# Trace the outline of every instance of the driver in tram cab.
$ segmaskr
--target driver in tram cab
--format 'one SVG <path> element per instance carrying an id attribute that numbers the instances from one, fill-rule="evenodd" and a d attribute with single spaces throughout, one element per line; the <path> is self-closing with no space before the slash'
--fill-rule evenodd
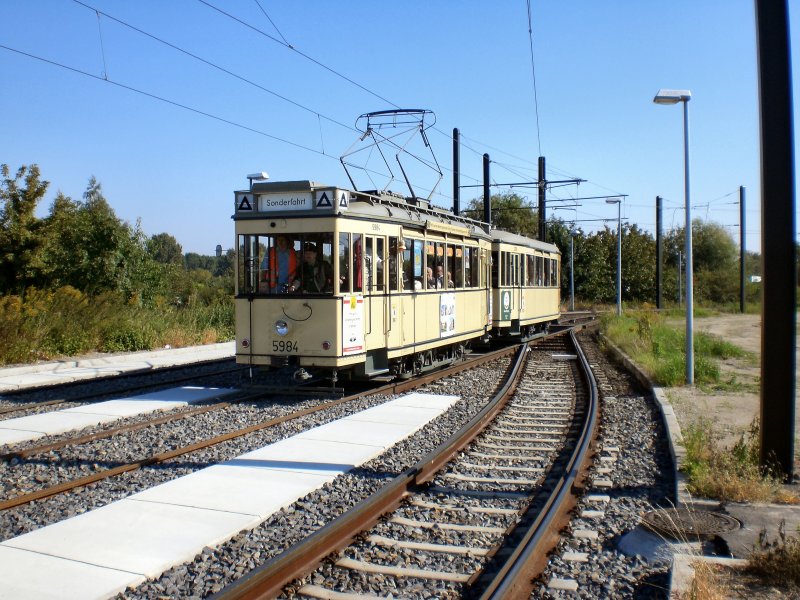
<path id="1" fill-rule="evenodd" d="M 330 264 L 319 257 L 317 245 L 308 241 L 304 246 L 304 258 L 302 268 L 302 291 L 305 293 L 319 293 L 332 291 L 333 277 L 333 270 Z"/>
<path id="2" fill-rule="evenodd" d="M 287 236 L 278 234 L 275 239 L 275 244 L 269 250 L 262 262 L 262 282 L 266 283 L 270 293 L 283 293 L 296 291 L 300 284 L 298 276 L 298 257 Z"/>

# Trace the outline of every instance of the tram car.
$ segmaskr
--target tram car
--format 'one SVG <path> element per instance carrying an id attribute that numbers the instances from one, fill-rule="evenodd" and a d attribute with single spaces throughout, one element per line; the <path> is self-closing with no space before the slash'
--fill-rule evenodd
<path id="1" fill-rule="evenodd" d="M 235 193 L 236 270 L 235 309 L 237 364 L 289 369 L 297 382 L 319 376 L 330 380 L 406 378 L 461 359 L 473 342 L 497 336 L 525 336 L 541 330 L 559 317 L 558 265 L 560 256 L 556 247 L 498 230 L 487 231 L 486 224 L 431 206 L 427 201 L 386 192 L 357 192 L 307 181 L 271 182 L 251 176 L 249 189 Z"/>

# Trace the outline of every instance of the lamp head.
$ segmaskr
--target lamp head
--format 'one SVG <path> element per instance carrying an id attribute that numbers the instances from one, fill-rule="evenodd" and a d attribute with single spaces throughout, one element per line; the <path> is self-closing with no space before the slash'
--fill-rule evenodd
<path id="1" fill-rule="evenodd" d="M 654 98 L 654 103 L 659 104 L 666 104 L 664 105 L 676 104 L 681 101 L 688 102 L 691 98 L 691 94 L 690 90 L 660 89 Z"/>

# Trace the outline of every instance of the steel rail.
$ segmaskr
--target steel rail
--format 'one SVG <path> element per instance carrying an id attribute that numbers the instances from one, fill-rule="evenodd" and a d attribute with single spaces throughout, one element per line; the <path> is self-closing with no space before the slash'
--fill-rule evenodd
<path id="1" fill-rule="evenodd" d="M 165 416 L 140 422 L 100 431 L 75 438 L 70 438 L 47 444 L 35 446 L 23 449 L 0 454 L 0 460 L 24 459 L 33 456 L 68 446 L 75 446 L 125 433 L 136 431 L 150 426 L 164 424 L 220 409 L 230 406 L 230 402 L 222 402 L 206 406 L 202 406 Z"/>
<path id="2" fill-rule="evenodd" d="M 162 385 L 167 385 L 231 373 L 246 369 L 238 366 L 233 368 L 225 369 L 207 374 L 200 374 L 178 378 L 167 381 L 129 386 L 120 390 L 99 392 L 78 398 L 62 398 L 39 402 L 32 402 L 16 406 L 11 405 L 0 407 L 0 415 L 70 402 L 82 402 L 88 399 L 150 388 Z M 164 369 L 175 370 L 183 368 L 190 368 L 195 365 L 178 365 L 170 367 L 166 367 L 155 371 L 151 369 L 139 369 L 135 371 L 117 375 L 113 377 L 141 375 L 145 373 L 165 372 Z M 68 382 L 59 385 L 67 385 L 71 384 L 97 382 L 99 378 Z M 23 390 L 16 390 L 13 392 L 20 393 L 34 389 L 38 391 L 55 386 L 42 386 L 35 388 L 27 388 Z M 111 377 L 103 377 L 102 381 L 108 381 Z"/>
<path id="3" fill-rule="evenodd" d="M 589 387 L 588 405 L 584 417 L 583 427 L 565 470 L 556 483 L 553 492 L 520 543 L 484 590 L 480 600 L 511 600 L 515 598 L 529 597 L 533 588 L 533 582 L 546 566 L 547 552 L 555 545 L 559 536 L 560 522 L 574 505 L 575 487 L 579 477 L 583 476 L 597 424 L 598 402 L 597 384 L 584 352 L 576 340 L 574 332 L 569 332 L 581 365 L 582 373 Z"/>
<path id="4" fill-rule="evenodd" d="M 272 598 L 279 595 L 285 586 L 314 570 L 325 557 L 349 545 L 358 533 L 375 525 L 382 515 L 397 508 L 406 495 L 434 477 L 436 473 L 477 435 L 505 405 L 514 390 L 527 358 L 528 343 L 517 347 L 517 358 L 512 368 L 507 372 L 503 386 L 481 412 L 437 448 L 376 492 L 360 502 L 352 509 L 326 525 L 299 543 L 271 559 L 213 596 L 211 600 L 246 600 Z"/>
<path id="5" fill-rule="evenodd" d="M 12 508 L 59 494 L 137 469 L 159 463 L 218 444 L 324 410 L 370 395 L 385 394 L 394 394 L 416 388 L 436 380 L 486 363 L 514 352 L 514 349 L 501 349 L 471 360 L 463 362 L 412 380 L 396 383 L 390 383 L 381 387 L 324 403 L 317 406 L 290 413 L 264 422 L 220 435 L 209 439 L 112 468 L 103 470 L 84 477 L 16 496 L 0 502 L 0 512 Z M 269 393 L 262 390 L 258 393 L 235 399 L 239 402 L 264 398 Z"/>

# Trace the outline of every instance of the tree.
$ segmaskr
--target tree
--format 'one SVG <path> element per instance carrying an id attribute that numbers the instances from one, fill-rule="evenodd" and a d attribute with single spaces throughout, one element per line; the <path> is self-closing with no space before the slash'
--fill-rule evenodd
<path id="1" fill-rule="evenodd" d="M 538 216 L 538 211 L 531 206 L 525 203 L 525 199 L 515 193 L 506 193 L 491 196 L 491 215 L 493 227 L 533 238 L 537 238 Z M 463 212 L 464 216 L 481 221 L 484 217 L 483 198 L 475 198 L 469 202 L 468 206 Z"/>
<path id="2" fill-rule="evenodd" d="M 172 235 L 165 233 L 161 233 L 152 236 L 147 242 L 146 246 L 149 255 L 157 262 L 164 264 L 173 264 L 178 265 L 183 264 L 183 256 L 182 247 Z"/>
<path id="3" fill-rule="evenodd" d="M 736 300 L 739 294 L 738 247 L 729 232 L 719 224 L 695 220 L 692 224 L 694 295 L 698 302 L 730 303 Z M 665 261 L 672 269 L 672 278 L 676 278 L 678 266 L 677 261 L 679 252 L 683 254 L 685 246 L 684 228 L 678 228 L 665 235 Z M 681 268 L 685 268 L 685 255 L 682 260 Z"/>
<path id="4" fill-rule="evenodd" d="M 40 172 L 37 165 L 21 166 L 12 180 L 8 165 L 2 163 L 0 170 L 3 179 L 0 185 L 0 249 L 0 290 L 5 293 L 11 292 L 20 293 L 28 286 L 38 284 L 41 267 L 41 236 L 39 231 L 41 224 L 34 213 L 37 206 L 45 194 L 50 182 L 40 180 Z"/>

